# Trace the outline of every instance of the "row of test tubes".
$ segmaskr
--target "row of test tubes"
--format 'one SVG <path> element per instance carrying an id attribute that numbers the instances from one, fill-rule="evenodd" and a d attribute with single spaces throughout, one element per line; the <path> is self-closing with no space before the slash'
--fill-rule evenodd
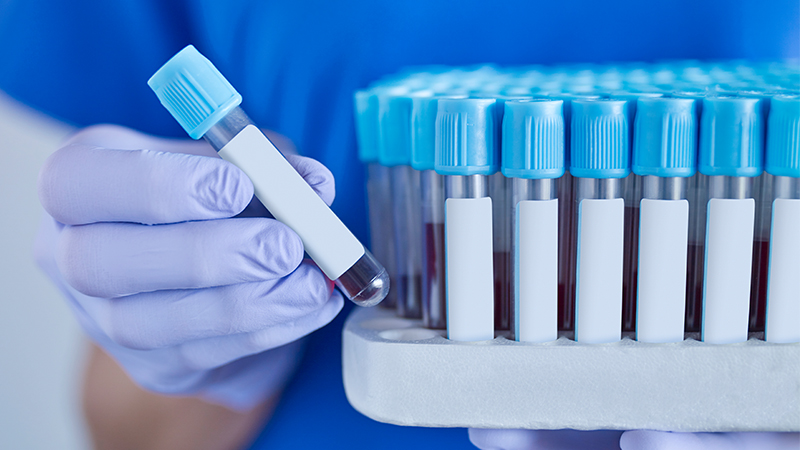
<path id="1" fill-rule="evenodd" d="M 491 340 L 499 333 L 525 342 L 549 342 L 563 335 L 588 344 L 619 341 L 625 332 L 644 342 L 677 342 L 693 331 L 708 343 L 735 343 L 760 335 L 770 342 L 800 342 L 800 65 L 793 63 L 746 64 L 689 62 L 608 66 L 498 68 L 489 66 L 462 68 L 432 67 L 388 77 L 354 95 L 360 159 L 368 166 L 367 189 L 372 251 L 387 267 L 393 288 L 384 304 L 405 318 L 421 318 L 425 327 L 447 330 L 448 339 L 463 341 Z"/>

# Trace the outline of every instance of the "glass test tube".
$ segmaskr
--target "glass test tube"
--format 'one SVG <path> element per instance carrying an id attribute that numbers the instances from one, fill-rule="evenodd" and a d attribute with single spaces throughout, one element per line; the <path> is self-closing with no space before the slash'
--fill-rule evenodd
<path id="1" fill-rule="evenodd" d="M 572 144 L 570 164 L 571 172 L 575 179 L 575 200 L 576 248 L 572 250 L 576 255 L 575 340 L 584 343 L 602 343 L 618 341 L 621 337 L 624 230 L 624 203 L 623 180 L 630 172 L 629 133 L 624 101 L 611 99 L 575 100 L 572 104 Z"/>
<path id="2" fill-rule="evenodd" d="M 559 202 L 557 198 L 557 179 L 565 173 L 563 104 L 562 100 L 536 99 L 506 102 L 505 107 L 501 158 L 503 174 L 509 178 L 510 189 L 507 213 L 509 218 L 512 248 L 510 266 L 514 282 L 511 292 L 514 309 L 514 336 L 516 340 L 528 342 L 548 342 L 558 338 L 559 273 Z"/>
<path id="3" fill-rule="evenodd" d="M 751 283 L 749 323 L 749 332 L 756 332 L 764 331 L 766 308 L 766 299 L 770 238 L 770 223 L 772 200 L 772 191 L 773 181 L 771 175 L 763 173 L 753 181 L 753 197 L 756 203 L 755 224 L 751 277 Z M 739 96 L 757 99 L 765 124 L 769 114 L 771 98 L 775 92 L 755 90 L 751 89 L 732 93 Z M 763 136 L 766 145 L 766 132 Z"/>
<path id="4" fill-rule="evenodd" d="M 428 328 L 446 329 L 445 234 L 444 207 L 445 200 L 444 187 L 444 176 L 435 172 L 435 149 L 437 104 L 440 98 L 457 98 L 453 96 L 442 96 L 431 93 L 414 95 L 412 102 L 412 167 L 420 172 L 421 182 L 422 270 L 422 288 L 421 292 L 423 325 Z"/>
<path id="5" fill-rule="evenodd" d="M 689 229 L 687 257 L 687 275 L 685 325 L 685 332 L 699 332 L 701 327 L 704 260 L 705 233 L 707 190 L 707 177 L 699 172 L 695 172 L 695 175 L 688 180 L 687 193 L 690 208 L 689 215 Z M 707 93 L 705 89 L 686 89 L 669 94 L 670 97 L 690 99 L 694 100 L 694 115 L 699 126 L 702 115 L 703 100 Z M 697 135 L 697 148 L 699 148 L 699 131 Z"/>
<path id="6" fill-rule="evenodd" d="M 800 342 L 800 244 L 800 233 L 797 228 L 800 223 L 800 141 L 797 136 L 800 125 L 800 95 L 786 96 L 781 95 L 773 98 L 769 121 L 766 156 L 766 169 L 773 178 L 772 200 L 771 243 L 769 261 L 765 339 L 770 342 L 783 343 Z"/>
<path id="7" fill-rule="evenodd" d="M 504 331 L 509 330 L 513 339 L 514 325 L 514 309 L 512 301 L 513 275 L 511 271 L 512 263 L 511 224 L 508 212 L 509 204 L 507 179 L 501 171 L 490 176 L 489 181 L 489 195 L 492 199 L 493 211 L 493 243 L 494 279 L 495 329 Z M 498 95 L 490 97 L 495 99 L 495 112 L 496 124 L 502 124 L 504 120 L 505 103 L 509 101 L 530 100 L 530 96 Z M 496 148 L 500 149 L 502 145 L 502 131 L 497 136 L 497 144 Z"/>
<path id="8" fill-rule="evenodd" d="M 286 160 L 280 152 L 238 106 L 243 98 L 206 58 L 190 45 L 171 58 L 147 82 L 161 102 L 192 138 L 198 139 L 202 136 L 223 158 L 243 170 L 253 183 L 256 196 L 275 218 L 288 226 L 299 235 L 306 251 L 322 270 L 351 301 L 362 306 L 373 306 L 385 298 L 389 290 L 389 278 L 385 269 L 359 241 Z"/>
<path id="9" fill-rule="evenodd" d="M 571 241 L 576 235 L 575 227 L 578 225 L 572 222 L 576 213 L 573 208 L 574 204 L 573 177 L 569 171 L 571 147 L 571 121 L 572 101 L 577 100 L 598 99 L 599 95 L 589 94 L 558 93 L 547 96 L 553 99 L 561 100 L 565 127 L 564 147 L 565 151 L 565 165 L 567 169 L 563 176 L 557 179 L 557 192 L 562 201 L 559 202 L 559 251 L 559 313 L 558 328 L 565 331 L 574 330 L 575 284 L 575 253 L 567 249 L 575 249 L 575 243 Z"/>
<path id="10" fill-rule="evenodd" d="M 396 279 L 396 265 L 393 240 L 387 237 L 393 230 L 391 194 L 389 174 L 389 169 L 379 163 L 378 108 L 378 98 L 372 90 L 363 90 L 355 92 L 354 99 L 356 118 L 356 128 L 359 147 L 359 159 L 367 165 L 367 172 L 366 189 L 368 214 L 370 227 L 371 249 L 376 258 L 383 262 L 390 279 L 390 284 L 394 284 Z M 386 308 L 396 308 L 396 291 L 391 289 L 380 305 Z"/>
<path id="11" fill-rule="evenodd" d="M 638 221 L 637 290 L 635 298 L 637 302 L 636 339 L 643 342 L 659 343 L 683 341 L 684 329 L 688 242 L 690 205 L 687 199 L 687 182 L 696 170 L 697 124 L 692 99 L 668 98 L 643 98 L 638 100 L 632 169 L 642 186 Z"/>
<path id="12" fill-rule="evenodd" d="M 447 296 L 447 332 L 449 340 L 474 341 L 490 340 L 494 338 L 494 298 L 492 210 L 488 177 L 498 170 L 497 134 L 499 130 L 496 123 L 495 99 L 439 99 L 436 126 L 435 166 L 437 173 L 445 175 L 445 237 Z"/>
<path id="13" fill-rule="evenodd" d="M 623 312 L 622 321 L 623 331 L 635 331 L 636 313 L 637 303 L 636 299 L 638 275 L 638 263 L 639 225 L 640 213 L 639 208 L 642 197 L 642 181 L 640 177 L 632 174 L 623 181 L 625 204 L 625 238 L 623 286 Z M 638 99 L 642 99 L 663 97 L 662 93 L 654 92 L 624 91 L 611 93 L 609 97 L 626 101 L 625 108 L 629 129 L 629 141 L 633 146 Z"/>
<path id="14" fill-rule="evenodd" d="M 393 237 L 397 275 L 396 285 L 395 285 L 398 316 L 409 318 L 421 318 L 421 291 L 422 263 L 420 219 L 421 208 L 420 173 L 411 167 L 411 120 L 412 96 L 403 87 L 382 92 L 378 94 L 380 139 L 379 156 L 381 164 L 389 167 L 391 191 L 391 203 L 393 223 Z"/>
<path id="15" fill-rule="evenodd" d="M 757 99 L 731 96 L 709 96 L 704 99 L 698 169 L 708 177 L 708 191 L 703 295 L 702 340 L 711 343 L 725 343 L 742 342 L 748 340 L 749 308 L 755 211 L 755 201 L 752 194 L 754 178 L 761 174 L 763 163 L 763 121 Z"/>

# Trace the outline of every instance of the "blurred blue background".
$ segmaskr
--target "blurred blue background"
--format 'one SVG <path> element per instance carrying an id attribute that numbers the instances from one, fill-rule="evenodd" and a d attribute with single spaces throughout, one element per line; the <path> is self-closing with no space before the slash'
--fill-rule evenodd
<path id="1" fill-rule="evenodd" d="M 800 3 L 796 0 L 740 0 L 496 1 L 460 0 L 347 1 L 299 0 L 288 1 L 206 0 L 77 0 L 69 2 L 40 0 L 0 0 L 0 91 L 50 116 L 42 116 L 6 97 L 0 99 L 0 448 L 83 448 L 86 444 L 76 402 L 81 353 L 80 333 L 56 293 L 32 263 L 30 250 L 40 210 L 35 193 L 37 169 L 71 127 L 103 122 L 117 123 L 160 135 L 185 136 L 145 84 L 150 75 L 178 50 L 190 42 L 211 59 L 244 96 L 243 106 L 258 124 L 291 137 L 302 153 L 325 162 L 337 178 L 337 199 L 333 208 L 362 239 L 366 239 L 362 168 L 356 157 L 352 112 L 352 91 L 408 65 L 494 63 L 504 65 L 542 63 L 645 61 L 672 59 L 767 59 L 800 58 Z M 289 416 L 313 400 L 322 406 L 303 421 L 278 421 L 265 431 L 261 444 L 277 444 L 304 425 L 317 431 L 300 436 L 298 446 L 344 441 L 376 448 L 391 444 L 383 438 L 391 427 L 374 425 L 343 403 L 342 379 L 324 375 L 338 373 L 341 317 L 313 337 L 303 371 L 280 407 Z M 365 428 L 359 437 L 329 419 L 330 405 L 339 405 L 343 421 Z M 432 430 L 419 430 L 419 439 L 427 440 Z"/>

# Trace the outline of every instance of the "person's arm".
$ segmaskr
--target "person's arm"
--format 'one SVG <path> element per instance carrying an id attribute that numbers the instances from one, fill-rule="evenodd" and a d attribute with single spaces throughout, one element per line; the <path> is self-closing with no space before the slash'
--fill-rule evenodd
<path id="1" fill-rule="evenodd" d="M 271 415 L 280 395 L 276 394 L 247 411 L 235 411 L 194 397 L 182 396 L 164 396 L 144 390 L 135 384 L 109 355 L 92 343 L 87 364 L 83 387 L 82 404 L 95 450 L 142 449 L 163 450 L 236 450 L 244 448 L 253 440 Z"/>

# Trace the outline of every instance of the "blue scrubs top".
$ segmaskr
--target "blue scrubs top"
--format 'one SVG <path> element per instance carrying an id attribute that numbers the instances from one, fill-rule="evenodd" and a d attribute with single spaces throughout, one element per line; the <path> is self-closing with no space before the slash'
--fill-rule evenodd
<path id="1" fill-rule="evenodd" d="M 362 166 L 357 159 L 353 122 L 352 91 L 408 65 L 496 63 L 515 64 L 675 59 L 773 59 L 800 56 L 800 4 L 795 0 L 720 0 L 620 1 L 448 0 L 352 1 L 296 0 L 287 1 L 207 0 L 7 0 L 0 3 L 0 89 L 33 107 L 79 126 L 102 122 L 120 124 L 155 134 L 180 137 L 186 136 L 146 86 L 146 80 L 177 51 L 191 42 L 216 64 L 243 96 L 243 107 L 259 126 L 279 131 L 293 140 L 302 153 L 324 163 L 336 177 L 337 195 L 333 208 L 362 240 L 368 243 Z M 344 313 L 331 324 L 312 335 L 304 363 L 253 448 L 471 448 L 464 430 L 406 428 L 377 423 L 360 415 L 346 402 L 341 379 L 341 335 Z"/>

